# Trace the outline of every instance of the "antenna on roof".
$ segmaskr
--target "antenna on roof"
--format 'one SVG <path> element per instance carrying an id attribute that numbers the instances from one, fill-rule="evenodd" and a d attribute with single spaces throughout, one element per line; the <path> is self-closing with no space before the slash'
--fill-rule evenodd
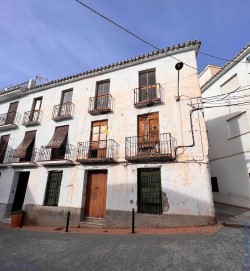
<path id="1" fill-rule="evenodd" d="M 36 75 L 35 80 L 37 84 L 41 84 L 47 82 L 48 82 L 48 78 L 40 76 L 41 75 Z"/>

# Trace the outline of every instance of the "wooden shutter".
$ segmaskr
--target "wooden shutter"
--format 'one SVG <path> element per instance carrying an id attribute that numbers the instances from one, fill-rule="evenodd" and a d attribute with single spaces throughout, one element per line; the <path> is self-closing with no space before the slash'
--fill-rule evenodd
<path id="1" fill-rule="evenodd" d="M 4 135 L 6 136 L 2 136 L 0 142 L 0 163 L 3 163 L 4 161 L 5 155 L 7 148 L 10 136 L 11 135 Z"/>
<path id="2" fill-rule="evenodd" d="M 60 127 L 56 127 L 55 130 L 54 134 L 51 140 L 47 146 L 45 147 L 48 148 L 60 148 L 61 146 L 68 134 L 68 130 L 69 126 L 62 126 Z"/>
<path id="3" fill-rule="evenodd" d="M 149 134 L 150 140 L 153 140 L 158 141 L 159 139 L 159 118 L 158 113 L 155 113 L 148 115 L 149 129 Z"/>
<path id="4" fill-rule="evenodd" d="M 8 111 L 5 122 L 5 124 L 13 124 L 14 121 L 16 116 L 16 113 L 18 105 L 18 101 L 16 102 L 10 103 Z"/>
<path id="5" fill-rule="evenodd" d="M 29 146 L 31 145 L 34 140 L 36 135 L 36 131 L 29 131 L 31 132 L 26 132 L 26 133 L 23 140 L 20 145 L 16 148 L 14 156 L 14 158 L 24 158 L 26 156 L 26 152 Z"/>

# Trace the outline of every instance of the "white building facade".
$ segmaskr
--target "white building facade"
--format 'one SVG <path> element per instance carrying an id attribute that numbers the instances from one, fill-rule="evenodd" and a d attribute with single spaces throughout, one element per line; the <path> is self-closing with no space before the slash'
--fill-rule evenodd
<path id="1" fill-rule="evenodd" d="M 200 82 L 204 82 L 201 87 L 207 130 L 208 128 L 209 152 L 212 182 L 213 186 L 213 191 L 228 194 L 232 194 L 245 197 L 250 198 L 250 105 L 250 46 L 249 44 L 244 48 L 231 60 L 222 68 L 218 68 L 216 74 L 211 73 L 209 65 L 200 76 Z M 208 73 L 213 75 L 207 78 Z M 207 79 L 206 83 L 203 78 Z"/>
<path id="2" fill-rule="evenodd" d="M 0 92 L 0 113 L 1 117 L 0 132 L 1 143 L 0 212 L 0 219 L 8 218 L 11 212 L 25 207 L 25 223 L 38 225 L 57 226 L 65 226 L 67 213 L 71 211 L 70 226 L 87 226 L 92 223 L 98 223 L 104 227 L 130 227 L 132 208 L 136 210 L 136 227 L 153 227 L 205 225 L 214 223 L 214 210 L 211 189 L 208 159 L 208 144 L 204 117 L 200 109 L 190 105 L 192 98 L 201 96 L 196 68 L 196 57 L 201 42 L 193 41 L 140 56 L 124 61 L 36 86 L 32 84 L 28 87 L 20 86 Z M 177 93 L 177 71 L 175 70 L 176 58 L 185 64 L 180 73 L 180 82 L 179 86 L 180 100 L 176 99 Z"/>

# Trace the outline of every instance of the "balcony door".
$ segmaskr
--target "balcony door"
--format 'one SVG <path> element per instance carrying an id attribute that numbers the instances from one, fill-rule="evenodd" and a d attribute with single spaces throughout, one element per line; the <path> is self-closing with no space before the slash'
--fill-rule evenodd
<path id="1" fill-rule="evenodd" d="M 150 71 L 145 71 L 139 72 L 139 102 L 142 102 L 154 100 L 156 98 L 156 85 L 155 70 L 148 70 Z"/>
<path id="2" fill-rule="evenodd" d="M 18 101 L 16 102 L 10 103 L 8 111 L 5 122 L 6 126 L 8 124 L 13 124 L 15 120 L 17 108 L 18 106 Z"/>
<path id="3" fill-rule="evenodd" d="M 3 163 L 4 161 L 7 148 L 10 136 L 11 135 L 3 135 L 5 136 L 1 136 L 0 141 L 0 163 Z"/>
<path id="4" fill-rule="evenodd" d="M 108 125 L 108 121 L 106 120 L 102 121 L 100 121 L 92 122 L 92 126 L 91 137 L 90 147 L 89 158 L 106 158 L 107 144 L 107 137 Z"/>
<path id="5" fill-rule="evenodd" d="M 37 97 L 39 98 L 35 98 L 33 101 L 32 109 L 31 110 L 29 122 L 39 122 L 39 118 L 42 102 L 42 97 Z"/>
<path id="6" fill-rule="evenodd" d="M 101 82 L 98 82 L 97 85 L 96 94 L 95 105 L 95 109 L 98 110 L 104 110 L 110 108 L 110 99 L 108 93 L 109 95 L 110 87 L 110 81 L 105 81 Z"/>
<path id="7" fill-rule="evenodd" d="M 73 91 L 71 88 L 70 90 L 66 90 L 62 92 L 61 100 L 59 108 L 58 116 L 60 117 L 60 116 L 62 117 L 67 115 L 71 115 L 71 106 Z"/>
<path id="8" fill-rule="evenodd" d="M 138 152 L 142 154 L 145 153 L 155 153 L 158 151 L 159 147 L 159 117 L 158 112 L 150 114 L 138 116 Z"/>

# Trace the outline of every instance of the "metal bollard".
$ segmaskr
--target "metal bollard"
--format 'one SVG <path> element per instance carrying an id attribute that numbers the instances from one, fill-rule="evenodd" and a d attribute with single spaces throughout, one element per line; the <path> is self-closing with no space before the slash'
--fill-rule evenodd
<path id="1" fill-rule="evenodd" d="M 68 232 L 69 223 L 70 217 L 70 211 L 68 211 L 67 216 L 66 228 L 65 232 Z"/>
<path id="2" fill-rule="evenodd" d="M 132 208 L 132 234 L 136 233 L 135 232 L 135 210 L 136 209 Z"/>

